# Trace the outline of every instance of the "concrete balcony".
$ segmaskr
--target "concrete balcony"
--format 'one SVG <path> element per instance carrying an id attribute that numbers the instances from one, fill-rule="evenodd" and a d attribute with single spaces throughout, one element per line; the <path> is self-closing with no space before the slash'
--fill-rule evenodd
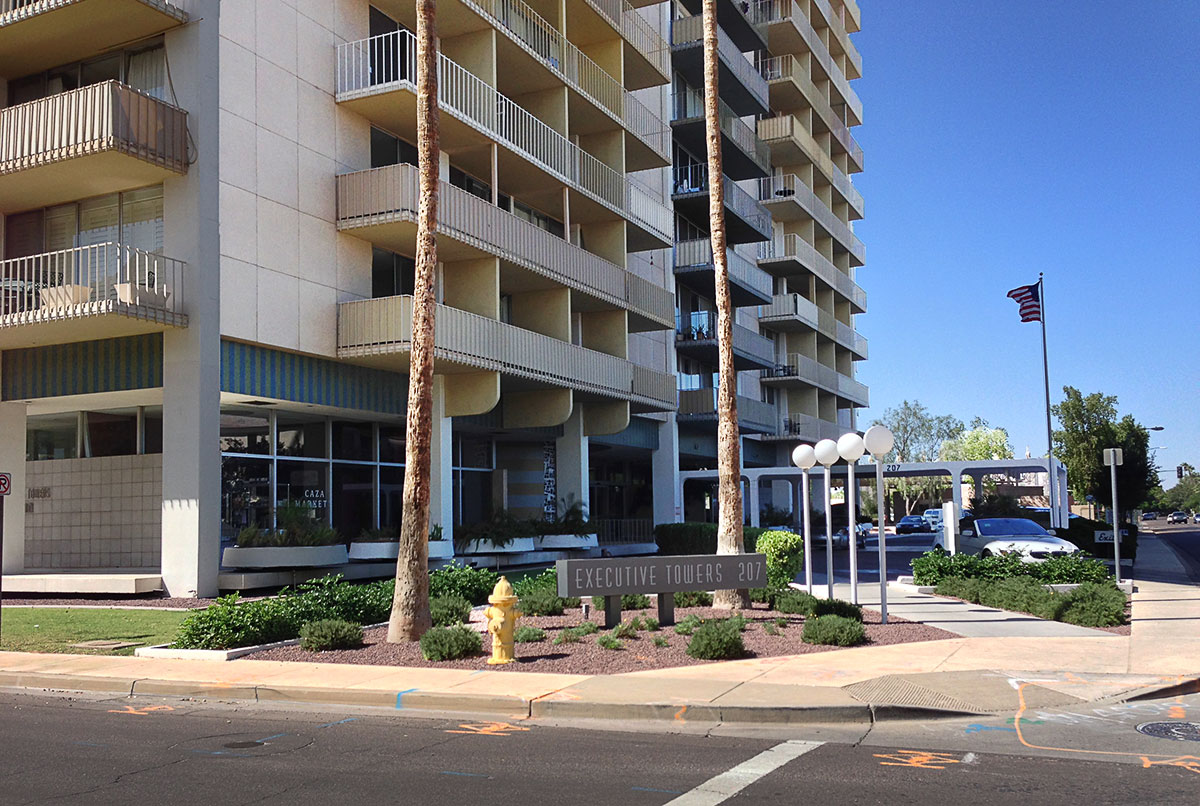
<path id="1" fill-rule="evenodd" d="M 610 220 L 621 216 L 633 226 L 628 234 L 629 252 L 666 247 L 672 243 L 673 218 L 670 209 L 620 173 L 582 149 L 504 95 L 446 57 L 439 55 L 439 104 L 441 108 L 441 147 L 465 169 L 481 177 L 491 176 L 490 144 L 499 144 L 497 170 L 512 194 L 540 201 L 543 209 L 554 210 L 561 206 L 561 186 L 566 185 L 571 194 L 571 216 L 574 221 Z M 406 31 L 339 45 L 337 102 L 410 141 L 416 141 L 415 37 Z"/>
<path id="2" fill-rule="evenodd" d="M 784 277 L 811 274 L 826 286 L 832 289 L 850 303 L 852 313 L 857 314 L 866 312 L 866 294 L 847 273 L 840 270 L 827 258 L 806 241 L 794 234 L 787 234 L 776 241 L 758 244 L 758 262 L 760 267 L 774 276 Z"/>
<path id="3" fill-rule="evenodd" d="M 744 122 L 722 101 L 718 99 L 720 128 L 722 137 L 723 168 L 726 175 L 735 180 L 743 180 L 766 177 L 771 172 L 771 151 L 759 137 L 752 126 Z M 706 128 L 702 93 L 689 89 L 672 95 L 672 130 L 676 141 L 698 157 L 707 157 Z"/>
<path id="4" fill-rule="evenodd" d="M 760 325 L 781 332 L 804 331 L 815 331 L 833 342 L 850 350 L 856 360 L 867 358 L 867 341 L 850 326 L 836 320 L 833 314 L 819 308 L 811 301 L 796 293 L 775 295 L 771 304 L 760 306 L 758 314 Z"/>
<path id="5" fill-rule="evenodd" d="M 674 273 L 679 282 L 711 299 L 715 299 L 715 269 L 712 258 L 711 242 L 707 239 L 677 241 L 674 250 Z M 735 251 L 727 249 L 727 261 L 730 293 L 733 307 L 743 307 L 762 304 L 771 300 L 772 291 L 772 277 Z"/>
<path id="6" fill-rule="evenodd" d="M 836 440 L 850 429 L 844 427 L 836 423 L 823 420 L 813 416 L 795 412 L 789 412 L 782 420 L 777 431 L 772 434 L 764 435 L 765 439 L 775 440 L 798 441 L 814 443 L 824 439 L 831 439 Z"/>
<path id="7" fill-rule="evenodd" d="M 765 79 L 723 30 L 718 29 L 719 96 L 738 116 L 765 114 L 770 106 L 769 96 Z M 702 17 L 698 15 L 672 20 L 672 44 L 673 62 L 678 73 L 693 87 L 703 87 L 703 28 Z"/>
<path id="8" fill-rule="evenodd" d="M 727 243 L 731 245 L 763 241 L 771 238 L 771 215 L 763 205 L 735 183 L 727 176 L 722 176 L 724 195 L 725 223 Z M 707 221 L 709 213 L 709 177 L 706 163 L 677 167 L 673 173 L 672 196 L 676 211 L 694 221 Z"/>
<path id="9" fill-rule="evenodd" d="M 652 25 L 637 13 L 628 0 L 570 0 L 567 4 L 567 27 L 569 31 L 588 31 L 593 37 L 600 35 L 598 26 L 606 25 L 622 38 L 623 46 L 622 56 L 625 86 L 634 90 L 670 82 L 670 48 Z"/>
<path id="10" fill-rule="evenodd" d="M 130 42 L 146 38 L 186 23 L 189 16 L 178 7 L 162 0 L 0 0 L 0 78 L 13 78 L 32 74 L 53 67 L 90 58 Z"/>
<path id="11" fill-rule="evenodd" d="M 462 189 L 442 181 L 439 191 L 438 228 L 440 261 L 459 261 L 485 256 L 500 257 L 502 281 L 530 288 L 558 283 L 580 293 L 578 310 L 614 308 L 629 311 L 629 331 L 664 330 L 674 326 L 673 291 L 651 283 Z M 415 255 L 418 200 L 418 174 L 416 166 L 401 164 L 340 175 L 337 179 L 338 229 L 402 254 Z"/>
<path id="12" fill-rule="evenodd" d="M 681 426 L 704 426 L 706 430 L 715 430 L 718 418 L 717 388 L 703 388 L 694 390 L 681 390 L 677 393 L 679 398 L 678 421 Z M 778 426 L 778 415 L 775 405 L 738 394 L 736 400 L 739 432 L 744 433 L 770 434 L 775 432 Z"/>
<path id="13" fill-rule="evenodd" d="M 762 75 L 768 81 L 771 109 L 782 112 L 811 108 L 815 113 L 813 118 L 817 133 L 828 131 L 839 152 L 847 155 L 851 173 L 863 171 L 863 151 L 851 134 L 848 124 L 834 111 L 826 94 L 816 87 L 803 63 L 789 53 L 759 60 L 758 67 Z"/>
<path id="14" fill-rule="evenodd" d="M 839 50 L 845 55 L 847 63 L 847 77 L 851 79 L 861 78 L 862 74 L 862 61 L 860 53 L 850 38 L 849 34 L 861 31 L 861 12 L 855 0 L 840 0 L 839 7 L 836 11 L 829 0 L 813 0 L 813 7 L 819 11 L 830 31 L 833 39 L 837 44 Z"/>
<path id="15" fill-rule="evenodd" d="M 846 203 L 850 211 L 850 220 L 862 219 L 865 209 L 864 200 L 847 175 L 837 167 L 832 158 L 817 142 L 815 138 L 795 115 L 788 114 L 777 117 L 762 119 L 757 122 L 758 135 L 769 147 L 772 163 L 779 165 L 794 165 L 807 162 L 813 164 L 834 189 L 838 201 Z"/>
<path id="16" fill-rule="evenodd" d="M 632 411 L 674 410 L 673 376 L 648 370 L 624 359 L 452 307 L 437 304 L 435 316 L 435 373 L 446 374 L 484 370 L 500 372 L 502 392 L 507 386 L 525 391 L 540 388 L 571 389 L 593 398 L 630 401 Z M 339 303 L 338 310 L 338 357 L 362 364 L 407 372 L 412 344 L 412 296 L 395 296 Z"/>
<path id="17" fill-rule="evenodd" d="M 717 313 L 709 311 L 699 311 L 678 316 L 676 330 L 676 349 L 679 354 L 694 358 L 715 367 L 718 361 Z M 774 343 L 749 328 L 734 323 L 732 327 L 732 345 L 735 369 L 739 371 L 753 369 L 770 369 L 776 365 Z"/>
<path id="18" fill-rule="evenodd" d="M 113 242 L 0 261 L 0 350 L 106 339 L 163 331 L 168 328 L 187 327 L 188 320 L 183 305 L 185 263 Z"/>
<path id="19" fill-rule="evenodd" d="M 811 219 L 825 235 L 835 240 L 857 265 L 865 263 L 865 246 L 855 234 L 848 223 L 841 220 L 814 191 L 797 176 L 796 175 L 773 176 L 759 180 L 759 199 L 769 211 L 773 219 L 779 221 L 802 221 Z"/>
<path id="20" fill-rule="evenodd" d="M 828 99 L 835 109 L 845 105 L 847 121 L 850 126 L 861 125 L 863 118 L 862 103 L 811 22 L 795 0 L 770 0 L 766 7 L 766 15 L 769 22 L 769 39 L 771 52 L 797 54 L 810 53 L 816 65 L 820 68 L 839 97 Z"/>
<path id="21" fill-rule="evenodd" d="M 770 9 L 770 0 L 753 0 L 746 2 L 739 0 L 716 0 L 718 27 L 725 32 L 737 47 L 744 52 L 763 50 L 767 47 L 767 22 Z M 702 0 L 680 0 L 680 5 L 697 17 L 702 14 Z"/>
<path id="22" fill-rule="evenodd" d="M 447 0 L 438 6 L 438 35 L 446 38 L 468 33 L 495 31 L 496 89 L 513 97 L 566 85 L 569 90 L 569 118 L 572 123 L 571 135 L 586 135 L 623 126 L 631 135 L 626 144 L 626 169 L 632 171 L 668 165 L 671 159 L 669 132 L 663 121 L 642 104 L 611 74 L 586 55 L 556 27 L 521 0 Z M 374 4 L 412 30 L 416 30 L 415 7 L 411 0 L 383 0 Z M 376 68 L 390 69 L 388 61 L 397 59 L 384 50 L 371 49 Z M 407 54 L 415 53 L 412 34 L 405 31 L 401 47 L 401 62 Z M 589 16 L 595 15 L 594 7 L 574 0 L 576 11 L 586 9 Z M 666 83 L 669 79 L 665 74 L 653 84 Z M 610 24 L 595 19 L 595 26 Z M 481 70 L 490 70 L 490 63 Z"/>
<path id="23" fill-rule="evenodd" d="M 116 81 L 108 81 L 0 110 L 0 213 L 16 212 L 161 183 L 164 179 L 187 172 L 187 113 Z"/>
<path id="24" fill-rule="evenodd" d="M 813 386 L 834 394 L 858 406 L 865 407 L 869 405 L 868 389 L 865 385 L 810 357 L 797 353 L 788 353 L 786 363 L 762 371 L 760 382 L 768 384 L 791 385 L 800 384 Z"/>

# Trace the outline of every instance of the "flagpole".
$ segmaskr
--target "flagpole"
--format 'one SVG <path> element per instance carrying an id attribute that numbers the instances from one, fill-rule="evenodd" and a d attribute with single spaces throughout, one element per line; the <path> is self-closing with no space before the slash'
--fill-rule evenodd
<path id="1" fill-rule="evenodd" d="M 1054 466 L 1050 390 L 1048 370 L 1048 357 L 1046 335 L 1046 302 L 1044 290 L 1044 274 L 1039 271 L 1039 295 L 1042 332 L 1044 381 L 1048 446 L 1048 466 L 1050 521 L 1052 527 L 1058 527 L 1058 510 L 1056 506 L 1057 490 L 1057 480 Z"/>

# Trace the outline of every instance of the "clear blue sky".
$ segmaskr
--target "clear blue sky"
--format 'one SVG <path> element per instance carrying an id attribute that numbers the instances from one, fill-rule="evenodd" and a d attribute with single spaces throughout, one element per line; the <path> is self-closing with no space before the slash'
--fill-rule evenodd
<path id="1" fill-rule="evenodd" d="M 1200 468 L 1200 10 L 1197 0 L 1157 0 L 1153 2 L 1010 0 L 990 3 L 959 0 L 861 0 L 863 31 L 855 36 L 865 64 L 856 88 L 863 101 L 865 124 L 854 131 L 865 152 L 866 171 L 854 177 L 866 200 L 866 218 L 855 226 L 867 247 L 867 263 L 857 276 L 868 294 L 868 313 L 858 318 L 858 329 L 869 339 L 870 359 L 859 366 L 859 378 L 870 386 L 872 407 L 860 414 L 861 428 L 906 398 L 967 421 L 977 415 L 1007 429 L 1017 456 L 1046 451 L 1040 326 L 1021 323 L 1007 291 L 1045 275 L 1051 393 L 1057 403 L 1064 385 L 1118 396 L 1118 412 L 1166 429 L 1150 437 L 1162 469 L 1187 461 Z"/>

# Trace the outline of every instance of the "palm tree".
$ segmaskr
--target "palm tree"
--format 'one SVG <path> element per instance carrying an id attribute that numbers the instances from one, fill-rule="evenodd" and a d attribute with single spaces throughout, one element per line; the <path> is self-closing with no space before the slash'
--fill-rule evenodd
<path id="1" fill-rule="evenodd" d="M 428 549 L 430 494 L 430 455 L 432 426 L 433 360 L 435 324 L 434 278 L 437 261 L 436 227 L 440 148 L 439 112 L 437 94 L 436 0 L 417 0 L 416 62 L 419 195 L 408 402 L 406 421 L 406 461 L 401 524 L 394 596 L 388 630 L 388 642 L 417 641 L 432 625 L 429 602 Z"/>
<path id="2" fill-rule="evenodd" d="M 718 520 L 717 554 L 737 554 L 743 552 L 743 526 L 736 385 L 732 346 L 732 309 L 728 283 L 727 249 L 724 207 L 723 165 L 719 111 L 718 80 L 718 53 L 716 0 L 703 0 L 703 36 L 704 92 L 709 200 L 709 226 L 715 273 L 715 301 L 717 309 L 718 367 Z M 731 609 L 749 606 L 748 592 L 744 590 L 721 590 L 714 597 L 714 606 Z"/>

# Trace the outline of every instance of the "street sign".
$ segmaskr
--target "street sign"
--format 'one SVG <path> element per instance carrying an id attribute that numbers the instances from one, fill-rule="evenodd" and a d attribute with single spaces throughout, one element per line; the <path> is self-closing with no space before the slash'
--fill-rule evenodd
<path id="1" fill-rule="evenodd" d="M 0 473 L 0 495 L 8 496 L 11 492 L 11 474 L 7 473 Z"/>
<path id="2" fill-rule="evenodd" d="M 1119 466 L 1123 464 L 1123 449 L 1119 448 L 1107 448 L 1103 450 L 1103 458 L 1105 466 Z"/>

